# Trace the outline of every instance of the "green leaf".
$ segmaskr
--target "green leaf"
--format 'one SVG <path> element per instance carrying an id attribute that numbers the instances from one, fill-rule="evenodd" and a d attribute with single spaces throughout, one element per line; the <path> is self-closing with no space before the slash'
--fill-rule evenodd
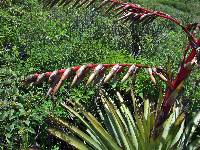
<path id="1" fill-rule="evenodd" d="M 100 112 L 101 119 L 104 120 L 104 124 L 106 125 L 106 128 L 110 134 L 114 137 L 115 137 L 116 140 L 120 147 L 122 147 L 122 140 L 120 136 L 118 129 L 117 131 L 117 127 L 116 125 L 113 117 L 110 111 L 104 106 L 105 107 L 104 110 L 102 106 L 99 110 Z"/>
<path id="2" fill-rule="evenodd" d="M 144 100 L 144 117 L 146 121 L 147 121 L 150 109 L 149 108 L 149 100 L 147 99 L 148 100 Z"/>
<path id="3" fill-rule="evenodd" d="M 119 99 L 122 106 L 122 111 L 124 114 L 127 120 L 128 124 L 129 131 L 131 135 L 131 140 L 133 144 L 131 145 L 134 145 L 135 149 L 138 149 L 138 143 L 137 139 L 136 134 L 138 135 L 138 134 L 135 123 L 133 119 L 132 115 L 129 109 L 127 109 L 129 108 L 125 106 L 124 101 L 120 93 L 118 91 L 117 93 L 118 99 Z"/>
<path id="4" fill-rule="evenodd" d="M 189 141 L 190 141 L 193 134 L 195 130 L 198 126 L 200 121 L 200 110 L 195 116 L 188 124 L 185 129 L 185 132 L 183 134 L 183 139 L 184 147 L 188 145 Z"/>
<path id="5" fill-rule="evenodd" d="M 173 140 L 176 140 L 176 136 L 180 136 L 179 137 L 181 136 L 176 134 L 179 132 L 179 131 L 183 122 L 184 122 L 185 118 L 185 114 L 183 113 L 182 113 L 176 118 L 176 115 L 178 114 L 174 113 L 174 118 L 176 119 L 174 122 L 174 119 L 172 119 L 173 124 L 171 126 L 168 133 L 166 138 L 164 147 L 167 148 L 171 148 L 173 143 L 172 144 Z"/>
<path id="6" fill-rule="evenodd" d="M 76 127 L 70 124 L 62 119 L 58 118 L 56 118 L 53 116 L 51 116 L 51 119 L 67 128 L 72 132 L 79 136 L 81 138 L 85 141 L 92 147 L 95 149 L 100 150 L 104 148 L 102 146 L 93 139 L 89 136 Z"/>
<path id="7" fill-rule="evenodd" d="M 92 114 L 87 112 L 83 111 L 84 116 L 87 118 L 96 130 L 98 133 L 99 136 L 100 134 L 100 138 L 104 140 L 105 141 L 107 146 L 113 149 L 120 150 L 120 148 L 116 143 L 116 142 L 107 132 L 97 120 Z"/>
<path id="8" fill-rule="evenodd" d="M 88 124 L 78 113 L 68 106 L 66 104 L 62 103 L 60 104 L 67 109 L 71 113 L 80 119 L 92 133 L 94 135 L 98 137 L 99 137 L 99 142 L 100 140 L 101 144 L 106 144 L 106 146 L 113 148 L 117 150 L 118 149 L 120 149 L 118 145 L 117 145 L 115 141 L 107 132 L 96 119 L 96 118 L 92 116 L 93 115 L 89 113 L 82 110 L 81 112 L 82 112 L 85 117 L 89 120 L 91 124 Z"/>
<path id="9" fill-rule="evenodd" d="M 132 146 L 129 137 L 128 139 L 128 134 L 126 130 L 125 131 L 125 126 L 124 126 L 122 121 L 121 120 L 114 107 L 110 101 L 103 97 L 101 98 L 103 103 L 106 103 L 106 105 L 108 109 L 111 113 L 113 117 L 113 118 L 115 121 L 117 128 L 119 131 L 121 138 L 123 142 L 123 146 L 127 149 L 131 149 L 131 145 Z"/>
<path id="10" fill-rule="evenodd" d="M 29 126 L 30 122 L 30 120 L 28 119 L 23 122 L 28 126 Z"/>
<path id="11" fill-rule="evenodd" d="M 193 141 L 191 141 L 193 142 L 189 144 L 188 149 L 191 150 L 196 150 L 200 148 L 200 137 L 198 137 Z"/>
<path id="12" fill-rule="evenodd" d="M 179 131 L 176 133 L 175 137 L 172 142 L 171 146 L 173 146 L 180 140 L 181 136 L 183 133 L 184 129 L 184 125 L 185 121 L 184 120 L 181 124 Z"/>
<path id="13" fill-rule="evenodd" d="M 35 134 L 35 130 L 32 128 L 29 128 L 27 129 L 28 131 L 29 132 L 33 134 Z"/>
<path id="14" fill-rule="evenodd" d="M 89 150 L 92 149 L 88 147 L 88 146 L 78 139 L 72 136 L 65 134 L 64 132 L 54 128 L 50 128 L 49 127 L 48 132 L 60 139 L 72 145 L 78 149 L 81 150 Z"/>
<path id="15" fill-rule="evenodd" d="M 163 140 L 160 140 L 160 143 L 159 148 L 165 149 L 166 140 L 171 126 L 172 126 L 173 121 L 173 117 L 175 117 L 175 113 L 172 113 L 166 121 L 164 122 L 163 127 L 164 128 L 162 134 L 161 138 L 159 138 Z"/>

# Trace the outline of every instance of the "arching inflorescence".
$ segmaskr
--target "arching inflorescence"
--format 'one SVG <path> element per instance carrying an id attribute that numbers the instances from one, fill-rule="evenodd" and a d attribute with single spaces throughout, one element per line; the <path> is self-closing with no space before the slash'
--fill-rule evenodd
<path id="1" fill-rule="evenodd" d="M 47 93 L 47 96 L 51 95 L 54 96 L 55 94 L 62 85 L 65 80 L 70 80 L 71 78 L 71 87 L 78 84 L 85 77 L 91 72 L 91 74 L 88 79 L 86 83 L 86 85 L 90 84 L 93 80 L 95 83 L 99 82 L 97 83 L 103 84 L 108 82 L 114 77 L 126 71 L 127 72 L 120 81 L 122 82 L 126 81 L 129 77 L 137 76 L 136 75 L 139 71 L 139 70 L 143 69 L 147 70 L 148 73 L 153 84 L 156 84 L 156 79 L 155 81 L 154 75 L 158 76 L 161 80 L 163 80 L 172 90 L 173 88 L 171 81 L 166 77 L 165 73 L 161 67 L 155 67 L 151 68 L 151 67 L 147 65 L 136 64 L 86 64 L 88 65 L 77 66 L 65 69 L 57 70 L 52 72 L 40 73 L 36 73 L 32 75 L 31 75 L 24 80 L 24 84 L 28 84 L 32 83 L 37 84 L 35 85 L 40 84 L 45 81 L 48 81 L 51 85 Z M 107 70 L 109 70 L 109 74 L 105 75 Z"/>

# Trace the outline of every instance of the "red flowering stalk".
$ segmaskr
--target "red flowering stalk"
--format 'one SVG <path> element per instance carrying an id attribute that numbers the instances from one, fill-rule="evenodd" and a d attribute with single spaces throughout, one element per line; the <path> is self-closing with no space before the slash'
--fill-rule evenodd
<path id="1" fill-rule="evenodd" d="M 165 94 L 165 98 L 163 102 L 162 109 L 162 113 L 160 117 L 161 117 L 160 119 L 162 120 L 167 117 L 170 110 L 173 104 L 173 101 L 170 96 L 179 85 L 184 82 L 184 81 L 190 74 L 192 70 L 193 65 L 198 64 L 198 60 L 200 59 L 199 55 L 200 53 L 200 37 L 195 43 L 191 43 L 189 46 L 193 49 L 192 50 L 189 54 L 188 57 L 183 59 L 183 62 L 176 77 L 172 82 L 172 85 L 174 89 L 170 89 L 170 88 L 167 89 Z M 159 122 L 158 124 L 160 124 Z M 195 45 L 192 45 L 193 44 Z"/>
<path id="2" fill-rule="evenodd" d="M 172 82 L 173 89 L 171 88 L 167 88 L 162 106 L 162 110 L 158 116 L 157 117 L 157 126 L 159 126 L 168 116 L 169 112 L 172 107 L 174 103 L 174 97 L 171 96 L 173 92 L 179 91 L 184 81 L 190 74 L 194 65 L 197 64 L 197 65 L 199 64 L 200 56 L 200 37 L 197 41 L 195 38 L 195 34 L 199 31 L 200 27 L 200 23 L 193 23 L 195 24 L 190 24 L 185 27 L 183 27 L 183 30 L 187 33 L 189 41 L 189 43 L 186 48 L 182 58 L 182 62 L 177 75 L 175 78 Z M 191 50 L 191 51 L 188 50 L 192 49 Z M 185 56 L 188 55 L 188 57 Z"/>

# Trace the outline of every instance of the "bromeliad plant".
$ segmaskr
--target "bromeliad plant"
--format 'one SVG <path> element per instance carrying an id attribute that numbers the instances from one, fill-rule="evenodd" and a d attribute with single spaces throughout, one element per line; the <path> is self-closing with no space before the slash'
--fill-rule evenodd
<path id="1" fill-rule="evenodd" d="M 50 119 L 54 122 L 57 128 L 49 128 L 48 131 L 55 136 L 68 143 L 72 145 L 76 148 L 82 150 L 94 149 L 97 150 L 120 150 L 124 149 L 129 150 L 140 150 L 153 149 L 157 150 L 178 149 L 195 149 L 199 148 L 200 139 L 191 142 L 191 138 L 200 120 L 200 112 L 185 126 L 185 113 L 180 110 L 180 107 L 176 107 L 174 112 L 170 114 L 169 118 L 163 124 L 162 128 L 156 129 L 159 130 L 159 134 L 155 139 L 154 131 L 156 114 L 159 109 L 163 99 L 161 96 L 156 106 L 151 104 L 148 99 L 144 100 L 144 104 L 140 106 L 136 104 L 137 100 L 134 96 L 132 97 L 131 104 L 127 105 L 125 100 L 122 97 L 119 92 L 116 93 L 119 100 L 114 100 L 101 92 L 100 93 L 100 97 L 97 102 L 97 106 L 96 111 L 100 119 L 98 119 L 84 108 L 78 104 L 70 101 L 66 103 L 61 103 L 61 106 L 65 108 L 69 112 L 71 116 L 73 116 L 75 121 L 79 122 L 78 126 L 65 119 L 59 118 L 52 115 Z M 63 128 L 68 130 L 64 131 L 58 128 L 58 126 L 63 129 Z"/>
<path id="2" fill-rule="evenodd" d="M 73 8 L 84 6 L 88 7 L 92 5 L 94 6 L 96 1 L 97 5 L 96 10 L 102 9 L 106 9 L 105 12 L 108 13 L 113 10 L 117 15 L 123 15 L 118 19 L 126 22 L 130 22 L 145 25 L 153 21 L 157 18 L 162 18 L 170 21 L 174 23 L 181 28 L 188 38 L 188 43 L 181 59 L 180 67 L 176 77 L 170 78 L 165 70 L 160 67 L 152 67 L 147 65 L 135 64 L 90 64 L 81 66 L 77 66 L 65 69 L 58 70 L 51 72 L 42 73 L 38 73 L 31 75 L 26 79 L 24 81 L 25 84 L 31 84 L 29 83 L 39 84 L 44 81 L 48 81 L 51 85 L 46 95 L 50 95 L 54 96 L 62 84 L 64 80 L 68 80 L 72 79 L 71 87 L 77 84 L 84 79 L 90 71 L 94 71 L 93 72 L 85 84 L 87 85 L 93 81 L 103 84 L 109 82 L 110 79 L 115 76 L 123 73 L 128 69 L 127 74 L 123 77 L 122 82 L 126 80 L 130 77 L 134 76 L 142 69 L 146 69 L 150 76 L 151 81 L 156 85 L 155 75 L 157 76 L 166 83 L 167 87 L 162 105 L 156 115 L 156 120 L 154 126 L 157 127 L 161 125 L 170 115 L 170 111 L 175 102 L 176 97 L 185 79 L 189 76 L 192 71 L 195 64 L 200 65 L 200 38 L 196 38 L 198 31 L 200 27 L 200 24 L 196 23 L 192 24 L 184 25 L 180 21 L 165 13 L 158 11 L 149 10 L 142 7 L 136 4 L 130 3 L 120 2 L 116 0 L 106 0 L 102 1 L 88 0 L 44 0 L 45 6 L 50 8 L 56 5 L 63 6 L 72 4 Z M 111 69 L 109 73 L 105 77 L 106 70 Z M 109 101 L 106 107 L 111 107 Z"/>

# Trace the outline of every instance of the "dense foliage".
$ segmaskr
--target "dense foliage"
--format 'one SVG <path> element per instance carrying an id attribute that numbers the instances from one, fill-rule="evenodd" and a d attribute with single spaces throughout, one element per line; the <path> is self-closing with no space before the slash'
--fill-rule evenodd
<path id="1" fill-rule="evenodd" d="M 26 0 L 10 1 L 0 1 L 0 67 L 0 143 L 1 148 L 16 149 L 26 149 L 37 141 L 40 145 L 42 149 L 50 149 L 57 148 L 56 141 L 51 143 L 45 141 L 53 138 L 46 135 L 46 124 L 45 120 L 49 112 L 54 112 L 59 116 L 66 114 L 57 103 L 66 98 L 71 98 L 75 100 L 89 105 L 92 99 L 95 94 L 95 90 L 91 88 L 87 89 L 81 87 L 74 89 L 70 89 L 65 85 L 58 94 L 56 100 L 52 101 L 50 98 L 46 98 L 44 94 L 47 88 L 44 84 L 38 88 L 32 87 L 27 89 L 21 83 L 22 77 L 35 72 L 42 72 L 51 71 L 60 68 L 88 63 L 138 63 L 167 66 L 171 66 L 174 74 L 180 57 L 185 41 L 185 36 L 176 28 L 172 24 L 165 21 L 157 21 L 150 25 L 145 27 L 139 26 L 136 27 L 139 32 L 141 50 L 140 54 L 136 59 L 132 55 L 132 46 L 131 48 L 132 37 L 130 33 L 131 28 L 128 24 L 124 24 L 104 15 L 103 13 L 97 12 L 92 9 L 83 9 L 73 10 L 69 8 L 54 8 L 51 10 L 43 9 L 42 4 L 35 0 Z M 199 104 L 198 99 L 200 95 L 198 86 L 199 82 L 199 73 L 194 73 L 188 82 L 190 83 L 185 86 L 185 93 L 182 97 L 190 103 L 191 107 L 195 111 L 199 109 Z M 139 96 L 143 95 L 152 100 L 154 96 L 158 96 L 158 90 L 152 86 L 148 76 L 144 74 L 138 77 L 136 81 L 135 89 Z M 189 2 L 186 11 L 177 10 L 167 6 L 178 7 L 169 1 L 166 6 L 166 2 L 159 2 L 163 4 L 159 9 L 165 9 L 178 17 L 182 17 L 186 21 L 194 14 L 187 10 L 192 3 Z M 129 83 L 122 85 L 118 84 L 112 84 L 112 88 L 119 87 L 126 92 Z M 149 3 L 148 7 L 157 8 L 156 3 Z M 185 4 L 179 6 L 185 10 Z M 144 5 L 148 4 L 144 1 L 140 1 Z M 199 12 L 195 12 L 197 17 Z M 167 60 L 170 63 L 166 64 Z"/>

